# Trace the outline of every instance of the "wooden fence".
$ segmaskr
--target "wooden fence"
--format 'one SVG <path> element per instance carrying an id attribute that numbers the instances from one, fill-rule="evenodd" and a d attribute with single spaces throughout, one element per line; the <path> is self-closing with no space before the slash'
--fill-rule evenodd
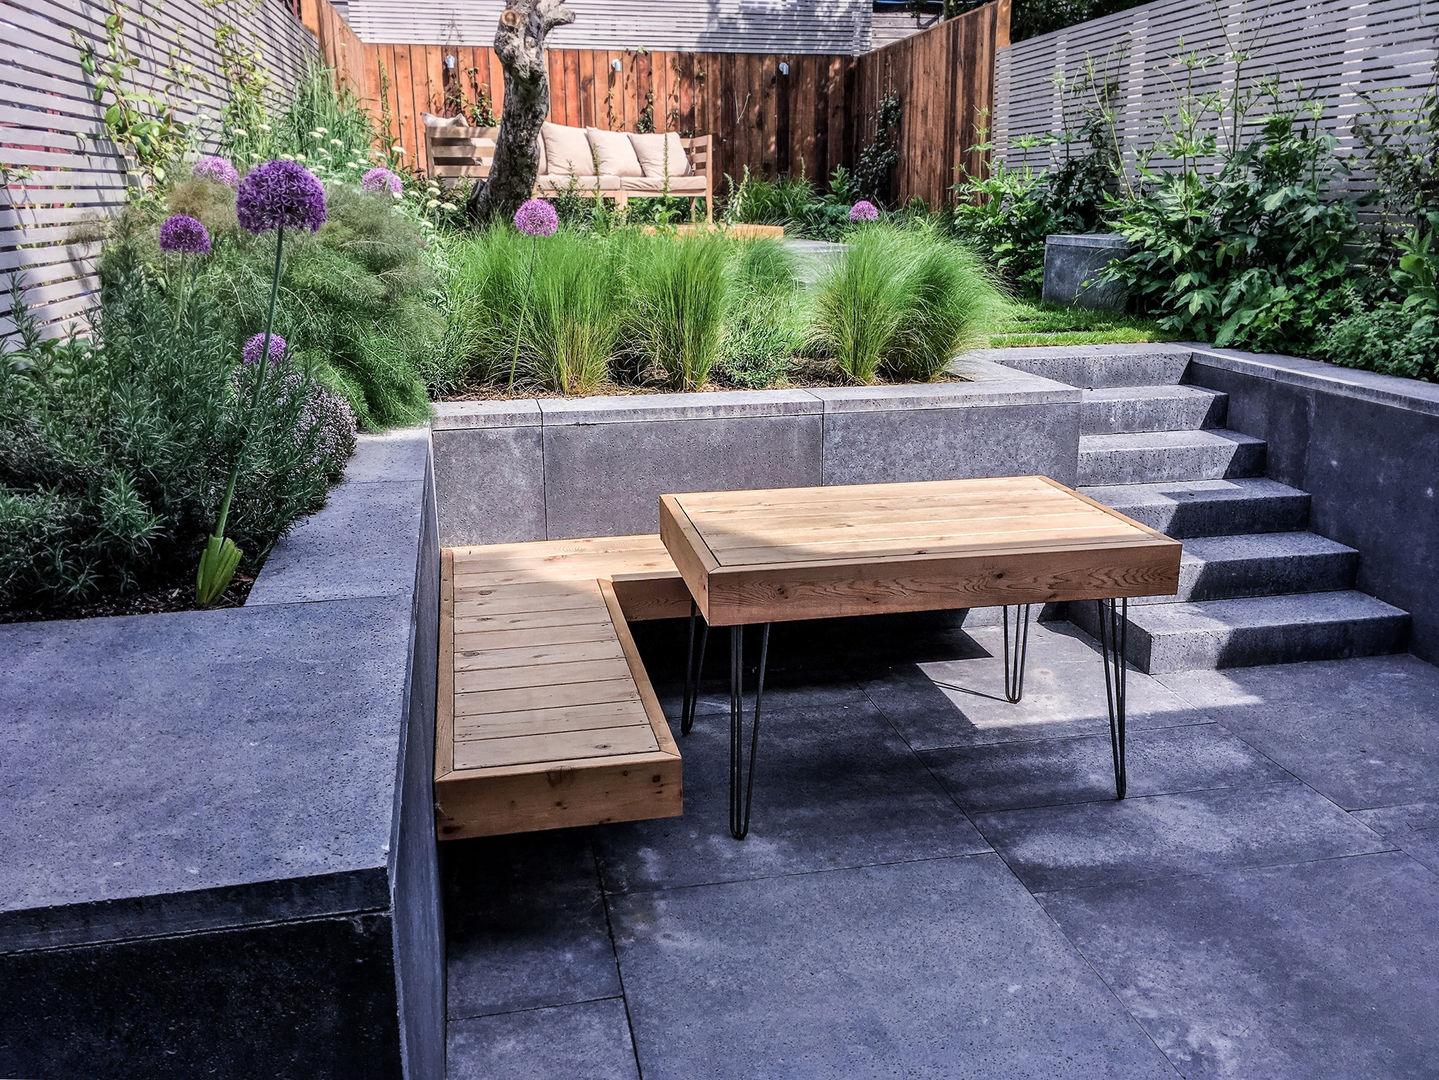
<path id="1" fill-rule="evenodd" d="M 1026 144 L 1025 136 L 1042 136 L 1077 128 L 1087 95 L 1066 92 L 1090 61 L 1111 91 L 1117 140 L 1129 164 L 1162 133 L 1164 117 L 1174 115 L 1184 92 L 1224 95 L 1239 81 L 1248 86 L 1261 76 L 1275 79 L 1287 104 L 1309 97 L 1325 104 L 1324 124 L 1339 140 L 1341 153 L 1354 151 L 1353 120 L 1368 110 L 1365 95 L 1399 113 L 1434 75 L 1439 46 L 1439 0 L 1267 0 L 1224 0 L 1198 4 L 1190 0 L 1159 0 L 1145 5 L 1001 48 L 996 61 L 995 153 L 1009 166 L 1048 166 L 1064 148 Z M 1360 164 L 1348 184 L 1356 192 L 1371 185 Z M 1183 57 L 1210 58 L 1191 79 Z M 1151 163 L 1163 168 L 1174 164 L 1155 157 Z M 1263 109 L 1250 114 L 1256 124 Z"/>
<path id="2" fill-rule="evenodd" d="M 105 40 L 104 20 L 110 5 L 89 0 L 7 0 L 0 10 L 0 205 L 0 342 L 12 331 L 10 274 L 22 274 L 25 301 L 53 333 L 84 317 L 93 305 L 98 284 L 92 268 L 98 245 L 73 242 L 77 227 L 110 213 L 125 200 L 126 165 L 104 136 L 103 105 L 95 104 L 72 33 L 99 46 Z M 196 124 L 196 133 L 212 132 L 228 92 L 214 33 L 227 16 L 225 6 L 194 0 L 126 0 L 125 41 L 141 65 L 126 81 L 133 88 L 158 88 L 167 65 L 190 65 L 181 119 Z M 284 0 L 259 0 L 254 4 L 238 4 L 234 15 L 250 48 L 260 48 L 277 93 L 287 93 L 308 64 L 319 58 L 315 42 L 289 11 Z"/>
<path id="3" fill-rule="evenodd" d="M 558 123 L 618 130 L 652 130 L 715 135 L 718 170 L 737 176 L 745 166 L 764 177 L 801 172 L 822 179 L 837 165 L 853 166 L 862 147 L 874 138 L 874 117 L 882 97 L 893 92 L 903 103 L 899 168 L 895 176 L 897 196 L 939 203 L 947 200 L 956 166 L 982 170 L 983 154 L 973 151 L 992 105 L 994 51 L 1008 41 L 1009 0 L 998 0 L 932 29 L 864 55 L 781 54 L 550 49 L 551 118 Z M 303 20 L 316 34 L 323 54 L 342 80 L 366 101 L 418 169 L 426 168 L 421 112 L 451 115 L 483 95 L 497 117 L 503 107 L 503 70 L 492 48 L 364 43 L 324 0 L 301 0 Z"/>

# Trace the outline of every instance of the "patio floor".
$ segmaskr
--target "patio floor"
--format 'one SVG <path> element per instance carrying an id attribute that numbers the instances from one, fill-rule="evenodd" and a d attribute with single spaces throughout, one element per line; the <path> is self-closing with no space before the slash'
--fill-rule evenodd
<path id="1" fill-rule="evenodd" d="M 750 839 L 735 843 L 726 830 L 728 703 L 716 649 L 694 733 L 684 740 L 686 816 L 678 819 L 443 845 L 449 942 L 449 1074 L 452 1080 L 786 1077 L 1076 1078 L 1089 1077 L 1417 1078 L 1439 1076 L 1439 669 L 1408 655 L 1150 677 L 1130 672 L 1130 799 L 1113 801 L 1102 670 L 1092 642 L 1067 623 L 1043 623 L 1032 632 L 1025 700 L 1015 707 L 1002 701 L 998 627 L 963 628 L 948 614 L 775 627 Z M 635 627 L 650 672 L 672 718 L 677 715 L 684 626 L 667 623 Z"/>

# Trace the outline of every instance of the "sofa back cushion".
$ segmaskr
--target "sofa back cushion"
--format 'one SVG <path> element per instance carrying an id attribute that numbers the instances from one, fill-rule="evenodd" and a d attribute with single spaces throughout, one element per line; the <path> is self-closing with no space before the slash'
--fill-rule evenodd
<path id="1" fill-rule="evenodd" d="M 546 173 L 552 175 L 596 176 L 593 151 L 584 129 L 545 122 L 540 130 L 545 149 Z"/>
<path id="2" fill-rule="evenodd" d="M 627 177 L 639 177 L 643 175 L 640 163 L 626 133 L 604 130 L 587 126 L 585 133 L 592 147 L 599 174 L 608 176 Z"/>
<path id="3" fill-rule="evenodd" d="M 675 177 L 691 175 L 693 170 L 679 135 L 673 132 L 664 133 L 632 134 L 627 135 L 639 161 L 643 175 L 647 177 L 662 177 L 666 175 L 666 161 L 668 165 L 668 176 Z"/>

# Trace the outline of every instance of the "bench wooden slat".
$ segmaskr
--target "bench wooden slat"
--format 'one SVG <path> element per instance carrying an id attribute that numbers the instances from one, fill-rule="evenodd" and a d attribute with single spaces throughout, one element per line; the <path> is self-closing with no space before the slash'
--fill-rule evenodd
<path id="1" fill-rule="evenodd" d="M 455 752 L 455 769 L 577 760 L 627 754 L 638 754 L 658 751 L 658 742 L 648 724 L 593 730 L 536 734 L 458 743 Z"/>

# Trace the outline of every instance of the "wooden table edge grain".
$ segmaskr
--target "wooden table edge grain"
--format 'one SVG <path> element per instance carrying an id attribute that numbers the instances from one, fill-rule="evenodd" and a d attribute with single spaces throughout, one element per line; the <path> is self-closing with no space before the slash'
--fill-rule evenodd
<path id="1" fill-rule="evenodd" d="M 971 552 L 923 552 L 847 557 L 843 555 L 782 563 L 723 565 L 684 506 L 685 498 L 720 494 L 731 497 L 744 493 L 690 492 L 661 496 L 660 534 L 701 614 L 711 627 L 854 615 L 1173 594 L 1177 592 L 1181 543 L 1051 478 L 1031 476 L 974 480 L 975 485 L 991 485 L 1000 480 L 1039 482 L 1135 531 L 1133 542 L 1121 536 L 1102 542 L 1057 538 L 1027 548 L 1021 540 Z M 958 488 L 969 481 L 945 480 L 894 485 L 910 492 L 927 486 Z M 835 486 L 836 496 L 845 488 L 878 491 L 890 485 Z M 777 489 L 765 489 L 752 494 L 772 501 Z M 810 495 L 818 489 L 794 489 Z"/>

